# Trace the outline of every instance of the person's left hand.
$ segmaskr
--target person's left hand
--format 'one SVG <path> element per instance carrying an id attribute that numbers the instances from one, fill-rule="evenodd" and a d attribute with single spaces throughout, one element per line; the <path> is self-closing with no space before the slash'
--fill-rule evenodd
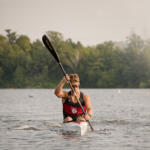
<path id="1" fill-rule="evenodd" d="M 88 115 L 88 114 L 87 112 L 84 117 L 87 121 L 88 120 L 92 117 Z"/>

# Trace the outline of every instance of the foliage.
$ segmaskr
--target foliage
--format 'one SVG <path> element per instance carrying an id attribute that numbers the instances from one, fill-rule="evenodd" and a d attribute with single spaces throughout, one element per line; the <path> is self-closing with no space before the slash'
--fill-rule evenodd
<path id="1" fill-rule="evenodd" d="M 83 46 L 81 42 L 73 42 L 72 39 L 68 39 L 64 40 L 63 35 L 60 33 L 52 31 L 47 32 L 54 46 L 58 53 L 62 63 L 65 69 L 68 73 L 78 73 L 80 77 L 81 81 L 81 87 L 84 88 L 150 88 L 150 41 L 148 40 L 145 41 L 139 36 L 134 33 L 130 35 L 127 39 L 127 43 L 122 47 L 118 47 L 115 42 L 110 41 L 98 44 L 95 46 L 89 46 L 87 47 Z M 61 79 L 63 75 L 58 65 L 54 59 L 49 53 L 43 45 L 40 39 L 33 42 L 31 42 L 29 37 L 25 35 L 17 35 L 17 33 L 7 29 L 6 32 L 6 36 L 0 35 L 0 88 L 54 88 L 58 83 Z"/>

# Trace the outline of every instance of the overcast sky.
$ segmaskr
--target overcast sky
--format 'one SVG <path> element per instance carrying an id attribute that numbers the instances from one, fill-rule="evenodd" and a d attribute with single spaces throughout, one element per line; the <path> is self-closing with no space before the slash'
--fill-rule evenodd
<path id="1" fill-rule="evenodd" d="M 95 45 L 104 41 L 112 40 L 113 41 L 120 41 L 125 40 L 127 36 L 129 36 L 132 31 L 140 35 L 144 38 L 150 38 L 150 0 L 0 0 L 0 34 L 5 34 L 4 30 L 9 28 L 15 31 L 19 34 L 24 34 L 30 37 L 32 40 L 41 38 L 45 31 L 51 30 L 56 31 L 62 33 L 65 39 L 70 38 L 74 41 L 81 41 L 85 45 Z"/>

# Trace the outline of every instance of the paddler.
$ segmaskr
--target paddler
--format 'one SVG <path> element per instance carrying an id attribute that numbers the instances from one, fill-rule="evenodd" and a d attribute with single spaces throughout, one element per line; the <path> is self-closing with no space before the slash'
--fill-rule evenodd
<path id="1" fill-rule="evenodd" d="M 79 90 L 80 82 L 80 80 L 78 74 L 70 74 L 72 75 L 67 75 L 64 77 L 63 78 L 58 85 L 55 90 L 55 94 L 57 97 L 62 98 L 63 110 L 64 123 L 74 121 L 78 122 L 82 121 L 86 121 L 90 119 L 91 118 L 93 113 L 91 104 L 89 96 L 88 96 Z M 77 99 L 76 99 L 72 90 L 68 92 L 67 91 L 63 91 L 62 89 L 66 82 L 67 84 L 70 81 L 72 85 L 72 86 L 74 89 L 75 93 L 76 93 L 79 100 L 85 112 L 85 115 L 83 112 L 79 104 Z"/>

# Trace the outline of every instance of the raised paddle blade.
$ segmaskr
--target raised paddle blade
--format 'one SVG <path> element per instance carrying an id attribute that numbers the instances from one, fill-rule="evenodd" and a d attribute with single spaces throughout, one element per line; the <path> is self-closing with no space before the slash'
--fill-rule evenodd
<path id="1" fill-rule="evenodd" d="M 58 63 L 60 63 L 59 57 L 58 56 L 52 44 L 49 39 L 46 35 L 43 35 L 42 40 L 45 46 L 53 56 L 55 58 Z"/>

